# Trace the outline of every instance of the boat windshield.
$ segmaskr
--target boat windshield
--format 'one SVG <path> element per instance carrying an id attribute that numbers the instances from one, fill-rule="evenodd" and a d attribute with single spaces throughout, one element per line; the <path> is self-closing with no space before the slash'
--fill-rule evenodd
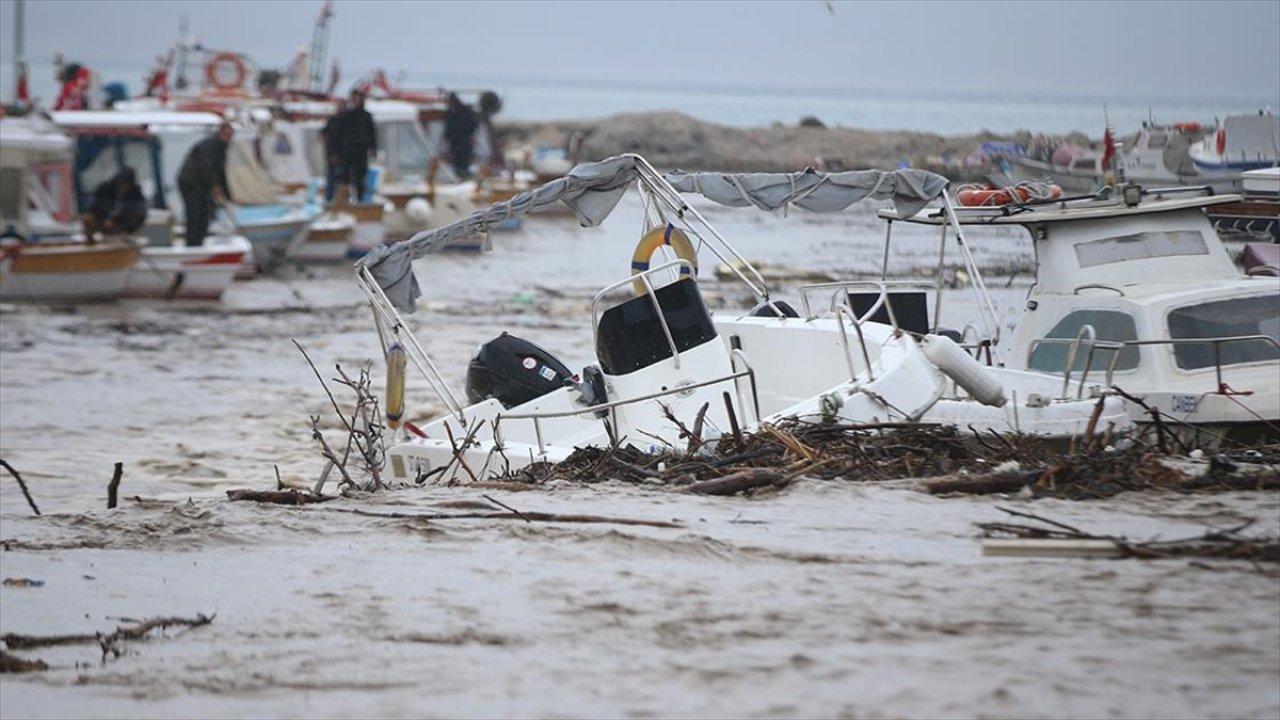
<path id="1" fill-rule="evenodd" d="M 1068 314 L 1047 333 L 1046 337 L 1057 342 L 1042 342 L 1035 345 L 1028 361 L 1028 368 L 1043 372 L 1058 373 L 1064 370 L 1071 346 L 1062 340 L 1073 340 L 1084 326 L 1092 326 L 1099 341 L 1123 342 L 1137 339 L 1135 322 L 1132 316 L 1124 312 L 1109 310 L 1078 310 Z M 1114 370 L 1121 371 L 1135 369 L 1139 363 L 1139 352 L 1136 346 L 1128 346 L 1120 350 Z M 1111 361 L 1111 352 L 1095 352 L 1090 363 L 1090 371 L 1106 370 Z M 1077 350 L 1073 363 L 1072 372 L 1081 372 L 1089 355 L 1086 344 L 1082 343 Z"/>
<path id="2" fill-rule="evenodd" d="M 1216 301 L 1183 307 L 1171 311 L 1168 316 L 1170 338 L 1178 339 L 1265 335 L 1280 343 L 1280 293 Z M 1225 343 L 1219 347 L 1221 365 L 1280 360 L 1280 349 L 1265 340 Z M 1214 351 L 1212 344 L 1177 344 L 1174 348 L 1176 362 L 1180 369 L 1198 369 L 1215 366 Z"/>

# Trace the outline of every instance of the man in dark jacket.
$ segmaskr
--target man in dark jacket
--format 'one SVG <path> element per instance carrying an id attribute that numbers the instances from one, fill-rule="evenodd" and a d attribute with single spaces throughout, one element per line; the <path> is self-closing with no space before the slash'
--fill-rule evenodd
<path id="1" fill-rule="evenodd" d="M 186 230 L 185 245 L 202 245 L 217 205 L 227 201 L 229 194 L 226 172 L 226 161 L 227 149 L 234 132 L 230 123 L 223 123 L 215 134 L 197 143 L 190 151 L 184 160 L 178 175 L 178 185 L 184 201 Z"/>
<path id="2" fill-rule="evenodd" d="M 340 149 L 338 144 L 339 140 L 341 119 L 348 108 L 346 100 L 339 100 L 334 114 L 330 116 L 320 132 L 325 157 L 326 169 L 326 182 L 325 193 L 326 201 L 331 203 L 334 199 L 337 187 L 346 182 L 346 175 L 342 165 Z"/>
<path id="3" fill-rule="evenodd" d="M 481 122 L 475 112 L 454 93 L 450 93 L 447 101 L 448 105 L 444 120 L 444 135 L 449 147 L 451 161 L 457 175 L 461 180 L 471 176 L 470 168 L 474 157 L 474 136 Z"/>
<path id="4" fill-rule="evenodd" d="M 350 107 L 337 118 L 333 134 L 340 164 L 340 173 L 343 183 L 353 186 L 354 194 L 351 198 L 351 202 L 363 202 L 369 159 L 376 151 L 377 135 L 372 115 L 364 108 L 365 98 L 363 91 L 356 90 L 351 93 Z"/>
<path id="5" fill-rule="evenodd" d="M 147 202 L 136 179 L 136 175 L 133 169 L 125 167 L 114 176 L 98 186 L 93 192 L 88 210 L 82 218 L 87 237 L 92 240 L 95 233 L 101 232 L 105 235 L 129 235 L 143 226 L 147 216 Z"/>

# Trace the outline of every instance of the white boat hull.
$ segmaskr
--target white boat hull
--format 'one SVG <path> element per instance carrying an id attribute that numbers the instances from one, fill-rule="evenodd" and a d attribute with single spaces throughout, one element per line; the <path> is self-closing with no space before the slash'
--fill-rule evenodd
<path id="1" fill-rule="evenodd" d="M 139 248 L 130 242 L 102 242 L 91 244 L 81 242 L 51 243 L 4 247 L 0 261 L 0 301 L 60 301 L 77 302 L 114 300 L 123 293 L 129 273 L 139 259 Z"/>
<path id="2" fill-rule="evenodd" d="M 148 247 L 143 249 L 142 259 L 130 272 L 124 293 L 126 297 L 213 300 L 220 299 L 239 273 L 247 258 L 251 259 L 252 247 L 245 238 L 237 236 L 211 236 L 202 246 L 188 247 L 176 244 L 170 247 Z"/>

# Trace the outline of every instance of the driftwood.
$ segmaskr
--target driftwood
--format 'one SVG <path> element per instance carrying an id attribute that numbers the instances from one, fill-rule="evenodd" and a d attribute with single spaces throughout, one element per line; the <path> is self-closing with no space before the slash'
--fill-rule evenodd
<path id="1" fill-rule="evenodd" d="M 782 481 L 785 476 L 779 471 L 767 468 L 753 468 L 734 473 L 720 478 L 692 483 L 684 488 L 691 493 L 709 495 L 732 495 L 749 490 L 776 484 Z"/>
<path id="2" fill-rule="evenodd" d="M 1230 528 L 1206 531 L 1203 535 L 1169 540 L 1137 541 L 1121 536 L 1096 535 L 1048 518 L 1030 513 L 999 507 L 1004 513 L 1037 521 L 1038 525 L 1001 522 L 979 523 L 984 539 L 984 554 L 1059 557 L 1093 557 L 1155 559 L 1178 558 L 1206 558 L 1246 560 L 1257 562 L 1280 563 L 1280 537 L 1242 536 L 1243 531 L 1252 526 L 1255 521 L 1249 520 Z"/>
<path id="3" fill-rule="evenodd" d="M 0 637 L 8 650 L 18 650 L 78 644 L 96 644 L 101 648 L 103 661 L 110 655 L 117 658 L 123 653 L 118 644 L 125 641 L 142 640 L 153 631 L 174 627 L 194 628 L 210 624 L 216 615 L 198 614 L 195 618 L 165 617 L 142 620 L 131 626 L 120 626 L 110 633 L 78 634 L 43 636 L 24 635 L 9 633 Z M 40 661 L 27 661 L 7 655 L 4 659 L 5 672 L 26 672 L 47 669 L 47 665 Z M 16 661 L 9 670 L 11 660 Z"/>
<path id="4" fill-rule="evenodd" d="M 113 475 L 108 485 L 107 492 L 107 509 L 114 509 L 117 505 L 118 491 L 120 483 L 122 479 L 123 467 L 123 463 L 117 461 L 114 466 Z"/>
<path id="5" fill-rule="evenodd" d="M 0 649 L 0 674 L 9 673 L 18 673 L 37 672 L 46 670 L 50 667 L 40 659 L 32 660 L 27 660 L 16 656 Z"/>
<path id="6" fill-rule="evenodd" d="M 17 482 L 28 504 L 36 516 L 40 516 L 41 514 L 24 481 L 20 474 L 6 461 L 0 458 L 0 466 L 3 466 L 14 478 Z"/>
<path id="7" fill-rule="evenodd" d="M 337 496 L 325 496 L 293 489 L 263 491 L 244 489 L 233 489 L 226 492 L 229 501 L 248 501 L 271 504 L 290 505 L 301 505 L 325 502 L 333 499 Z"/>
<path id="8" fill-rule="evenodd" d="M 566 514 L 525 511 L 518 513 L 514 512 L 470 513 L 409 513 L 372 511 L 355 508 L 330 508 L 317 509 L 317 511 L 350 513 L 361 516 L 394 519 L 413 519 L 435 521 L 472 519 L 491 520 L 518 520 L 528 522 L 577 523 L 588 524 L 609 524 L 666 528 L 682 528 L 682 524 L 678 522 L 604 516 L 584 514 Z"/>

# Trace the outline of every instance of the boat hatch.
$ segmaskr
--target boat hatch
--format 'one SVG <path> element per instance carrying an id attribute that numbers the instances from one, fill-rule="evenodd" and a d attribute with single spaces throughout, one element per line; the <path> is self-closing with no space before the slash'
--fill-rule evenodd
<path id="1" fill-rule="evenodd" d="M 1086 268 L 1111 263 L 1162 257 L 1193 255 L 1209 255 L 1209 249 L 1200 230 L 1167 230 L 1163 231 L 1147 231 L 1105 238 L 1079 243 L 1074 246 L 1077 259 L 1082 268 Z"/>
<path id="2" fill-rule="evenodd" d="M 847 296 L 850 307 L 857 318 L 887 325 L 894 325 L 910 333 L 921 335 L 932 332 L 932 327 L 929 317 L 927 292 L 921 290 L 892 290 L 884 293 L 885 303 L 880 301 L 882 293 L 878 291 L 850 291 Z M 888 307 L 891 303 L 892 317 Z"/>
<path id="3" fill-rule="evenodd" d="M 683 278 L 642 295 L 632 298 L 603 312 L 596 328 L 596 352 L 602 368 L 607 375 L 625 375 L 673 356 L 673 345 L 676 352 L 684 352 L 715 339 L 717 334 L 695 281 L 689 278 Z"/>

